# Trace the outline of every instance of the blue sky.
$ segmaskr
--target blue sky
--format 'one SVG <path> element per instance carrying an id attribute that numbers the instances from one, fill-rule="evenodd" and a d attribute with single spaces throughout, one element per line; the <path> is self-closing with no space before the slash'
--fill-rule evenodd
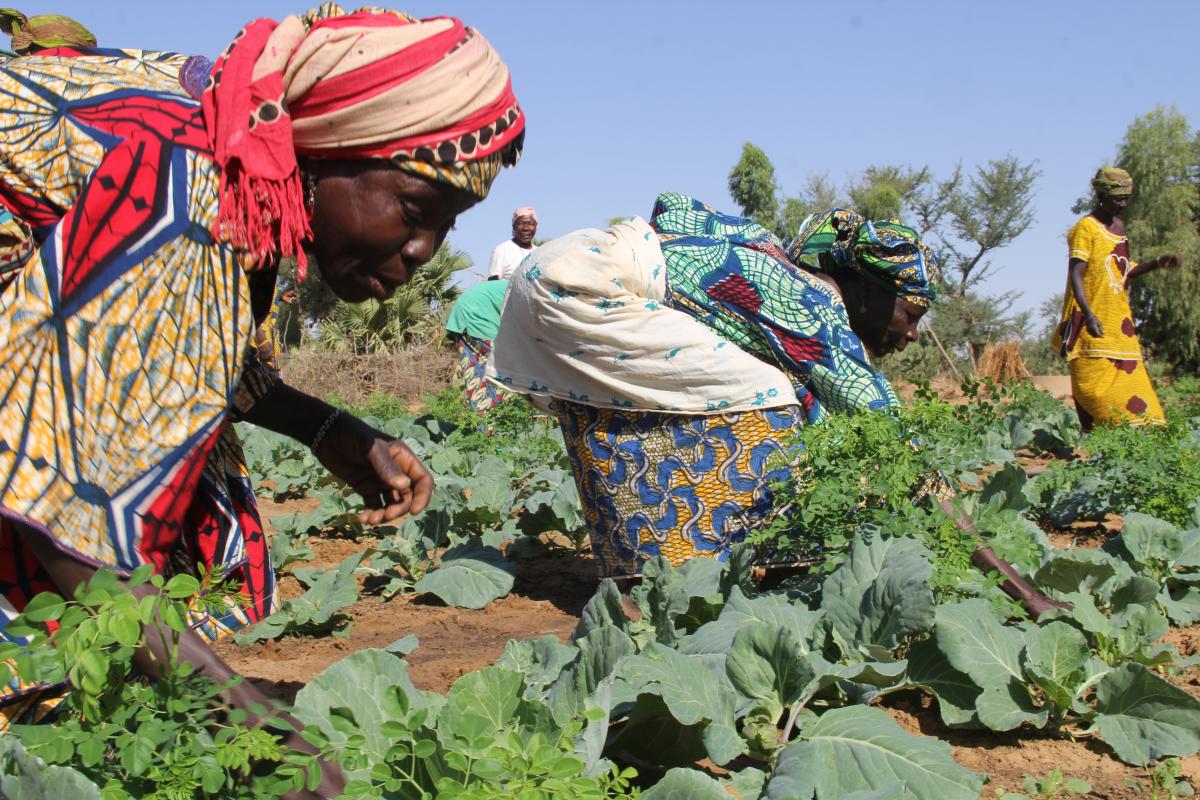
<path id="1" fill-rule="evenodd" d="M 870 163 L 927 165 L 938 175 L 1011 154 L 1037 162 L 1043 173 L 1036 186 L 1037 223 L 1012 246 L 996 253 L 997 271 L 988 291 L 1022 290 L 1021 308 L 1031 308 L 1064 286 L 1065 232 L 1073 220 L 1070 208 L 1097 166 L 1112 156 L 1130 121 L 1160 105 L 1175 105 L 1195 126 L 1200 120 L 1195 51 L 1200 5 L 1196 0 L 1125 2 L 1059 0 L 988 2 L 977 0 L 826 2 L 553 2 L 417 0 L 399 8 L 418 16 L 455 15 L 481 30 L 508 62 L 529 121 L 525 155 L 518 167 L 501 176 L 487 201 L 464 215 L 450 238 L 485 271 L 491 247 L 508 236 L 513 207 L 533 204 L 541 217 L 539 236 L 553 236 L 627 214 L 646 214 L 661 191 L 687 192 L 723 210 L 736 211 L 726 188 L 727 173 L 748 139 L 768 152 L 784 190 L 798 192 L 808 173 L 826 173 L 838 183 Z M 102 45 L 172 50 L 215 57 L 246 20 L 303 11 L 304 0 L 262 0 L 152 3 L 61 0 L 20 6 L 27 13 L 69 13 L 95 30 Z"/>

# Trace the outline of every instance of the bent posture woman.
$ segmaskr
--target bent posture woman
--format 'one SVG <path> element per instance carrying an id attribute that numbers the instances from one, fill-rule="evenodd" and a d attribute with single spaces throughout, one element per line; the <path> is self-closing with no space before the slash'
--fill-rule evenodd
<path id="1" fill-rule="evenodd" d="M 789 475 L 783 444 L 789 429 L 823 421 L 832 412 L 890 409 L 899 403 L 887 379 L 872 366 L 868 355 L 902 350 L 917 337 L 917 325 L 936 293 L 937 261 L 912 230 L 892 222 L 872 222 L 840 208 L 807 219 L 788 258 L 773 236 L 751 220 L 720 214 L 701 202 L 675 193 L 659 196 L 649 225 L 637 217 L 605 230 L 581 230 L 543 245 L 513 276 L 488 375 L 508 389 L 552 402 L 565 434 L 596 555 L 605 575 L 637 574 L 646 560 L 662 554 L 675 564 L 700 556 L 722 558 L 772 513 L 771 483 Z M 987 549 L 977 559 L 982 566 L 1003 570 L 1023 600 L 1033 591 Z"/>
<path id="2" fill-rule="evenodd" d="M 454 343 L 459 355 L 457 376 L 464 386 L 467 401 L 473 412 L 482 413 L 496 406 L 506 398 L 506 394 L 494 384 L 486 380 L 485 369 L 499 327 L 502 308 L 510 281 L 506 278 L 482 282 L 465 290 L 456 301 L 447 319 L 446 334 Z"/>
<path id="3" fill-rule="evenodd" d="M 792 263 L 772 235 L 750 220 L 720 214 L 698 201 L 674 193 L 659 196 L 649 224 L 636 217 L 604 231 L 584 229 L 543 245 L 513 276 L 494 351 L 491 374 L 503 387 L 554 401 L 574 463 L 597 557 L 605 574 L 634 574 L 647 559 L 662 554 L 676 564 L 696 556 L 722 557 L 771 511 L 770 483 L 786 477 L 780 443 L 791 428 L 821 421 L 831 412 L 886 409 L 898 404 L 889 382 L 871 366 L 867 350 L 880 354 L 906 347 L 934 293 L 934 260 L 912 231 L 895 224 L 868 222 L 840 209 L 810 220 L 795 251 L 825 271 L 811 272 Z"/>
<path id="4" fill-rule="evenodd" d="M 217 567 L 241 588 L 241 602 L 221 616 L 202 619 L 184 641 L 182 655 L 219 681 L 233 674 L 200 640 L 260 619 L 272 610 L 275 584 L 268 551 L 232 421 L 241 418 L 310 444 L 319 460 L 364 497 L 368 525 L 422 511 L 431 495 L 432 477 L 404 444 L 281 383 L 255 356 L 253 334 L 270 306 L 279 259 L 293 257 L 303 281 L 310 246 L 326 282 L 345 301 L 388 296 L 433 255 L 458 215 L 482 199 L 502 166 L 516 161 L 525 127 L 505 65 L 481 35 L 450 17 L 422 21 L 382 10 L 347 14 L 328 3 L 306 17 L 254 21 L 215 63 L 156 52 L 56 49 L 0 63 L 0 201 L 12 215 L 0 228 L 0 555 L 0 625 L 42 588 L 69 593 L 99 566 L 127 573 L 147 562 L 163 573 Z M 36 714 L 29 687 L 9 686 L 3 719 Z M 234 702 L 263 699 L 245 682 L 235 689 Z M 142 653 L 138 666 L 154 675 L 153 655 Z"/>

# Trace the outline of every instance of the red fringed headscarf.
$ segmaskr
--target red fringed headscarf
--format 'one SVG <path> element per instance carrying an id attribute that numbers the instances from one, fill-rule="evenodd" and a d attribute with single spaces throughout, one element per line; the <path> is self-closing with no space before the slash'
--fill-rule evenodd
<path id="1" fill-rule="evenodd" d="M 330 3 L 305 18 L 291 16 L 278 23 L 263 18 L 248 25 L 219 58 L 201 102 L 215 158 L 222 171 L 219 214 L 213 235 L 258 258 L 296 256 L 298 279 L 303 280 L 307 264 L 301 243 L 312 235 L 305 214 L 297 156 L 389 158 L 404 170 L 451 184 L 482 198 L 502 166 L 515 163 L 523 138 L 525 118 L 513 94 L 507 67 L 482 36 L 453 18 L 414 19 L 397 13 L 365 10 L 346 15 Z"/>

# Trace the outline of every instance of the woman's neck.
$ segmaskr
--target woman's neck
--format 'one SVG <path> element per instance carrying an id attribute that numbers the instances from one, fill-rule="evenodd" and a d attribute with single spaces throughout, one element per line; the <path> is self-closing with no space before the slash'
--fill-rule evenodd
<path id="1" fill-rule="evenodd" d="M 844 299 L 845 295 L 843 288 L 835 277 L 829 273 L 821 272 L 810 272 L 810 274 L 832 287 L 835 292 L 839 297 Z"/>
<path id="2" fill-rule="evenodd" d="M 1092 212 L 1092 216 L 1109 230 L 1123 229 L 1123 222 L 1119 216 L 1112 212 L 1107 211 L 1101 207 L 1097 207 Z"/>

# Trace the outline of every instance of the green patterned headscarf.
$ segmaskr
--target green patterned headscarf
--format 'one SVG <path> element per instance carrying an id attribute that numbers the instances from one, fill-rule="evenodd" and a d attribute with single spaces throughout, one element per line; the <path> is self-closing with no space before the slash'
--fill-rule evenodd
<path id="1" fill-rule="evenodd" d="M 8 8 L 0 8 L 0 30 L 12 36 L 12 48 L 16 53 L 24 55 L 43 49 L 59 47 L 94 47 L 98 44 L 95 36 L 84 26 L 67 16 L 54 14 L 37 15 L 29 17 L 14 9 Z"/>
<path id="2" fill-rule="evenodd" d="M 1096 174 L 1091 183 L 1098 197 L 1128 197 L 1132 195 L 1133 189 L 1133 180 L 1131 176 L 1126 170 L 1115 167 L 1102 167 Z"/>
<path id="3" fill-rule="evenodd" d="M 915 231 L 894 221 L 870 221 L 852 211 L 837 208 L 818 214 L 814 214 L 805 219 L 790 250 L 791 259 L 798 263 L 803 261 L 831 274 L 844 269 L 851 269 L 918 306 L 928 307 L 936 297 L 940 271 L 937 257 L 921 240 Z"/>

